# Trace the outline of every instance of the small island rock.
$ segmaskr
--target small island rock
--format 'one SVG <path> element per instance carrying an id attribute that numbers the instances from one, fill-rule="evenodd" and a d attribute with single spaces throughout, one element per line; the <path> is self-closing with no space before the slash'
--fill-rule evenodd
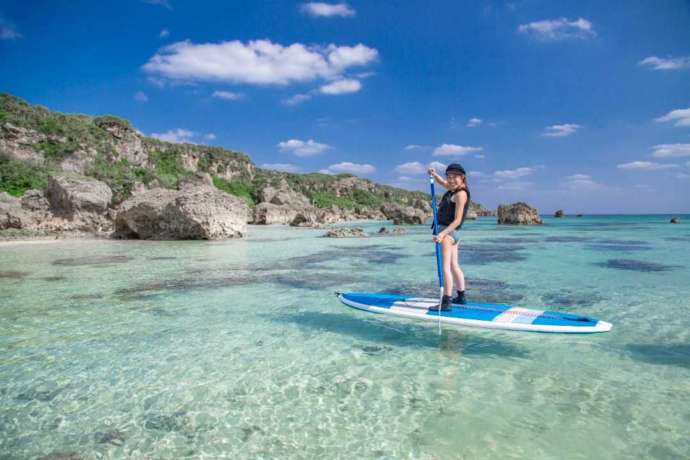
<path id="1" fill-rule="evenodd" d="M 365 237 L 366 235 L 362 228 L 336 228 L 328 231 L 323 237 L 335 238 L 358 237 Z"/>
<path id="2" fill-rule="evenodd" d="M 500 205 L 498 208 L 498 224 L 517 225 L 526 225 L 541 224 L 543 223 L 537 209 L 533 208 L 524 202 L 518 202 L 508 205 Z"/>

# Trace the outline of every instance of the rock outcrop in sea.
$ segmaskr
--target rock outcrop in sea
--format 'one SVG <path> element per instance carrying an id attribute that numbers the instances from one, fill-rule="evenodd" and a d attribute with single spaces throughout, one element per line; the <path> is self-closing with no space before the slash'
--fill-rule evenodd
<path id="1" fill-rule="evenodd" d="M 335 238 L 358 237 L 365 237 L 367 236 L 362 228 L 350 228 L 345 227 L 341 228 L 335 228 L 328 231 L 323 237 Z"/>
<path id="2" fill-rule="evenodd" d="M 560 209 L 554 213 L 554 217 L 557 218 L 563 218 L 564 216 L 564 211 Z"/>
<path id="3" fill-rule="evenodd" d="M 498 208 L 498 217 L 497 224 L 522 225 L 541 224 L 543 223 L 537 209 L 531 207 L 526 203 L 522 202 L 519 202 L 507 205 L 500 205 Z"/>
<path id="4" fill-rule="evenodd" d="M 115 222 L 115 237 L 143 239 L 205 239 L 212 240 L 246 236 L 249 209 L 246 203 L 239 198 L 220 191 L 211 185 L 211 177 L 207 174 L 198 174 L 195 180 L 188 180 L 182 183 L 178 191 L 157 188 L 134 196 L 123 203 L 118 210 Z"/>

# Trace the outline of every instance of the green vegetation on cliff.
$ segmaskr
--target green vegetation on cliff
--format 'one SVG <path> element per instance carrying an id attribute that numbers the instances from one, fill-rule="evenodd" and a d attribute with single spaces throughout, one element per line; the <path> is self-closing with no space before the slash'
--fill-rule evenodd
<path id="1" fill-rule="evenodd" d="M 13 196 L 20 197 L 28 190 L 33 189 L 43 189 L 47 184 L 49 171 L 44 168 L 32 165 L 24 162 L 8 159 L 0 155 L 0 192 L 6 192 Z"/>
<path id="2" fill-rule="evenodd" d="M 216 176 L 213 176 L 213 183 L 218 189 L 241 198 L 245 200 L 247 204 L 252 208 L 255 204 L 255 196 L 257 192 L 253 189 L 251 184 L 241 180 L 233 181 L 228 181 Z"/>
<path id="3" fill-rule="evenodd" d="M 136 183 L 155 184 L 168 188 L 176 188 L 182 177 L 197 171 L 207 172 L 212 176 L 214 185 L 219 189 L 242 198 L 251 206 L 260 202 L 261 191 L 268 185 L 276 188 L 287 187 L 306 196 L 316 206 L 322 208 L 336 207 L 349 209 L 375 207 L 385 203 L 395 203 L 407 206 L 429 198 L 424 192 L 414 192 L 379 184 L 347 174 L 330 175 L 318 173 L 300 174 L 261 169 L 255 166 L 247 155 L 217 147 L 185 143 L 176 144 L 145 136 L 134 129 L 128 121 L 112 115 L 94 116 L 53 112 L 44 107 L 30 104 L 9 94 L 0 94 L 0 136 L 7 135 L 6 140 L 21 137 L 23 148 L 29 147 L 39 158 L 38 165 L 11 158 L 24 158 L 7 152 L 1 164 L 0 189 L 19 196 L 27 189 L 44 187 L 49 174 L 64 168 L 74 170 L 107 183 L 113 191 L 113 205 L 130 197 Z"/>

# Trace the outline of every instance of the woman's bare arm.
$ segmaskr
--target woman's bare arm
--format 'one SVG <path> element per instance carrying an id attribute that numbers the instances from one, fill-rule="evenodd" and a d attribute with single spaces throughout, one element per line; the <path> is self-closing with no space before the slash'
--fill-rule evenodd
<path id="1" fill-rule="evenodd" d="M 437 183 L 447 189 L 449 188 L 447 181 L 442 177 L 438 174 L 436 173 L 434 168 L 429 168 L 428 171 L 430 175 L 434 178 Z"/>

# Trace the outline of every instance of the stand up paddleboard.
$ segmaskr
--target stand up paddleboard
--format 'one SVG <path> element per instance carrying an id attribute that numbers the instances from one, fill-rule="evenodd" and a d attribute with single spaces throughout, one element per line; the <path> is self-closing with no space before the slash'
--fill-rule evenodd
<path id="1" fill-rule="evenodd" d="M 354 292 L 337 293 L 339 299 L 346 305 L 359 310 L 396 316 L 411 319 L 439 322 L 456 326 L 476 327 L 489 329 L 557 333 L 597 333 L 610 331 L 612 327 L 611 323 L 577 315 L 552 311 L 534 310 L 507 305 L 470 302 L 462 306 L 453 304 L 451 311 L 441 312 L 428 310 L 430 306 L 438 305 L 440 299 L 411 297 L 401 295 Z"/>
<path id="2" fill-rule="evenodd" d="M 597 333 L 610 331 L 612 327 L 610 323 L 587 317 L 551 311 L 533 310 L 501 304 L 491 304 L 470 302 L 465 305 L 453 305 L 450 311 L 428 311 L 429 307 L 438 305 L 443 292 L 443 272 L 441 266 L 440 244 L 436 242 L 435 249 L 440 298 L 422 298 L 391 294 L 379 294 L 358 292 L 336 293 L 341 301 L 348 306 L 368 312 L 386 314 L 411 319 L 437 322 L 440 328 L 441 323 L 462 326 L 519 331 L 558 333 Z M 433 235 L 438 234 L 438 214 L 436 205 L 434 179 L 430 176 L 431 200 L 433 215 Z"/>

